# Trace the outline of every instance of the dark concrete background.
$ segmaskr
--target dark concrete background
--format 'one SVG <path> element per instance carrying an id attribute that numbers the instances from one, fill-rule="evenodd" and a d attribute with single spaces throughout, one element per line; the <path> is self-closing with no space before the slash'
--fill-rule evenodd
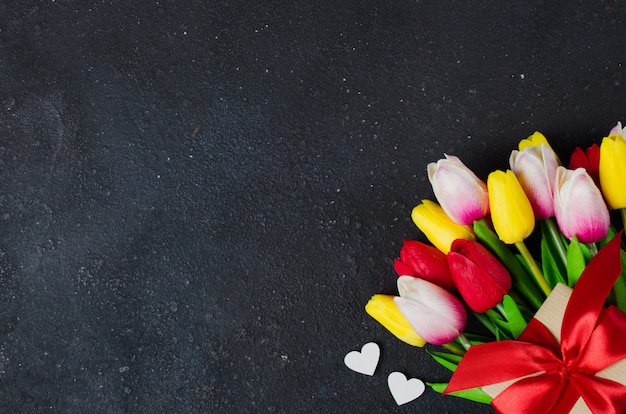
<path id="1" fill-rule="evenodd" d="M 365 314 L 363 307 L 373 293 L 396 291 L 392 262 L 404 238 L 424 239 L 408 218 L 412 207 L 432 194 L 425 173 L 426 164 L 447 153 L 458 155 L 481 176 L 506 164 L 519 139 L 541 129 L 565 159 L 575 145 L 596 143 L 619 119 L 625 120 L 624 12 L 617 2 L 370 1 L 277 2 L 211 1 L 106 1 L 22 0 L 0 2 L 0 218 L 0 401 L 3 413 L 341 413 L 415 412 L 424 413 L 489 413 L 491 408 L 428 392 L 415 402 L 397 408 L 386 386 L 387 375 L 395 369 L 424 380 L 443 381 L 449 376 L 422 351 L 399 342 Z M 371 378 L 350 371 L 343 365 L 343 356 L 370 341 L 380 343 L 383 355 L 376 374 Z"/>

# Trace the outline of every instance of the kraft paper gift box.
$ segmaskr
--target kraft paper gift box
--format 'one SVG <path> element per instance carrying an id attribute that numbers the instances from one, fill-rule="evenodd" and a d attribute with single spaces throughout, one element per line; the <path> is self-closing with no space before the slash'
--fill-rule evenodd
<path id="1" fill-rule="evenodd" d="M 558 284 L 534 316 L 534 319 L 540 320 L 560 344 L 561 326 L 566 307 L 570 297 L 572 289 L 562 284 Z M 596 376 L 612 380 L 620 383 L 626 386 L 626 359 L 624 359 L 596 373 Z M 494 398 L 502 392 L 509 386 L 522 378 L 482 387 L 483 391 Z M 587 414 L 591 412 L 581 397 L 576 404 L 570 412 L 570 414 Z"/>

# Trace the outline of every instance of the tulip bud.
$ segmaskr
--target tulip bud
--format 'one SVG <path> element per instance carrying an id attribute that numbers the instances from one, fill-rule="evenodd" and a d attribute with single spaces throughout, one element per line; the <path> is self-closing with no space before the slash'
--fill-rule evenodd
<path id="1" fill-rule="evenodd" d="M 558 163 L 554 151 L 544 144 L 540 146 L 528 146 L 522 151 L 512 151 L 509 161 L 511 169 L 514 173 L 523 189 L 531 204 L 534 213 L 537 219 L 545 219 L 554 216 L 553 187 Z"/>
<path id="2" fill-rule="evenodd" d="M 519 140 L 518 147 L 519 151 L 522 151 L 528 147 L 546 145 L 551 149 L 551 147 L 545 136 L 541 132 L 536 131 L 526 139 Z"/>
<path id="3" fill-rule="evenodd" d="M 557 170 L 555 192 L 555 210 L 557 223 L 563 234 L 570 239 L 575 235 L 583 243 L 591 243 L 600 241 L 607 236 L 610 223 L 610 216 L 602 195 L 592 179 L 582 167 L 575 170 L 568 170 L 560 166 Z"/>
<path id="4" fill-rule="evenodd" d="M 523 241 L 534 231 L 535 219 L 532 207 L 525 193 L 515 175 L 511 170 L 504 171 L 496 170 L 489 175 L 487 183 L 488 187 L 491 213 L 494 228 L 500 239 L 507 244 L 512 244 Z"/>
<path id="5" fill-rule="evenodd" d="M 429 281 L 449 291 L 455 290 L 455 288 L 447 261 L 446 255 L 434 247 L 417 241 L 409 240 L 405 240 L 403 246 L 400 251 L 400 259 L 394 260 L 394 268 L 399 276 L 407 276 L 418 277 Z"/>
<path id="6" fill-rule="evenodd" d="M 458 238 L 474 240 L 475 236 L 471 227 L 458 224 L 451 220 L 437 203 L 429 200 L 423 200 L 422 203 L 414 208 L 411 215 L 413 221 L 420 230 L 425 234 L 429 241 L 443 253 L 447 254 L 453 241 Z"/>
<path id="7" fill-rule="evenodd" d="M 598 187 L 600 186 L 599 175 L 600 153 L 600 148 L 597 144 L 593 144 L 585 152 L 580 147 L 576 147 L 570 158 L 569 169 L 574 170 L 578 168 L 584 168 L 594 181 Z"/>
<path id="8" fill-rule="evenodd" d="M 466 303 L 473 311 L 482 313 L 494 307 L 501 302 L 505 294 L 510 290 L 512 283 L 511 277 L 508 271 L 487 249 L 477 242 L 458 239 L 452 245 L 451 250 L 447 257 L 453 279 L 461 295 Z"/>
<path id="9" fill-rule="evenodd" d="M 619 209 L 626 208 L 626 191 L 624 191 L 626 180 L 626 140 L 623 135 L 613 133 L 603 139 L 600 148 L 599 172 L 601 188 L 605 199 L 610 209 Z"/>
<path id="10" fill-rule="evenodd" d="M 396 337 L 406 343 L 413 346 L 422 347 L 426 344 L 426 341 L 418 335 L 400 311 L 394 302 L 394 296 L 388 295 L 376 294 L 370 300 L 365 307 L 366 312 Z"/>
<path id="11" fill-rule="evenodd" d="M 436 345 L 441 345 L 451 342 L 461 334 L 467 322 L 467 314 L 463 305 L 457 298 L 444 289 L 426 280 L 405 276 L 400 276 L 397 283 L 400 296 L 393 299 L 398 308 L 418 334 L 427 342 Z"/>
<path id="12" fill-rule="evenodd" d="M 622 137 L 626 136 L 625 129 L 626 131 L 626 128 L 623 128 L 621 121 L 617 121 L 619 122 L 613 127 L 609 133 L 609 135 L 618 134 L 616 135 L 621 135 Z"/>
<path id="13" fill-rule="evenodd" d="M 438 201 L 445 212 L 454 222 L 464 225 L 471 225 L 474 221 L 482 219 L 489 211 L 489 204 L 486 184 L 481 180 L 455 156 L 445 155 L 446 159 L 441 159 L 435 163 L 430 163 L 427 167 L 429 180 L 433 188 L 434 193 Z"/>

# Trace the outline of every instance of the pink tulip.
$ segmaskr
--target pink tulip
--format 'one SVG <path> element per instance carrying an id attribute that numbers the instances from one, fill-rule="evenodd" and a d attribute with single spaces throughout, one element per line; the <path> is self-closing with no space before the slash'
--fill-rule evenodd
<path id="1" fill-rule="evenodd" d="M 463 299 L 472 310 L 482 313 L 494 307 L 501 302 L 505 294 L 510 290 L 512 283 L 511 277 L 505 266 L 500 263 L 485 247 L 474 241 L 458 239 L 453 244 L 447 257 L 453 279 Z"/>
<path id="2" fill-rule="evenodd" d="M 583 243 L 591 243 L 600 241 L 606 237 L 610 224 L 609 212 L 600 191 L 584 168 L 579 168 L 575 170 L 569 170 L 563 167 L 559 167 L 556 174 L 555 197 L 555 212 L 558 225 L 563 234 L 570 239 L 575 236 Z"/>
<path id="3" fill-rule="evenodd" d="M 412 240 L 404 240 L 404 244 L 400 251 L 400 259 L 394 259 L 394 268 L 398 276 L 409 276 L 416 277 L 427 280 L 449 291 L 455 290 L 455 286 L 448 265 L 446 255 L 431 245 Z"/>
<path id="4" fill-rule="evenodd" d="M 435 195 L 439 203 L 448 216 L 456 223 L 464 225 L 469 225 L 487 215 L 489 211 L 489 204 L 486 184 L 481 180 L 455 156 L 445 155 L 446 159 L 441 159 L 435 163 L 431 163 L 427 166 L 428 174 Z"/>
<path id="5" fill-rule="evenodd" d="M 554 182 L 556 174 L 556 170 L 559 164 L 553 150 L 549 147 L 545 145 L 527 147 L 522 151 L 513 150 L 509 160 L 511 169 L 514 173 L 527 196 L 530 202 L 537 219 L 545 219 L 554 216 L 554 204 L 553 200 Z"/>
<path id="6" fill-rule="evenodd" d="M 397 282 L 400 297 L 393 298 L 397 307 L 418 335 L 429 343 L 436 345 L 441 345 L 451 342 L 461 334 L 467 322 L 467 314 L 463 305 L 457 298 L 443 288 L 425 280 L 408 276 L 400 276 Z"/>
<path id="7" fill-rule="evenodd" d="M 624 128 L 622 127 L 622 123 L 618 121 L 618 123 L 610 130 L 609 135 L 618 134 L 616 135 L 621 135 L 624 137 L 626 137 L 626 128 Z"/>

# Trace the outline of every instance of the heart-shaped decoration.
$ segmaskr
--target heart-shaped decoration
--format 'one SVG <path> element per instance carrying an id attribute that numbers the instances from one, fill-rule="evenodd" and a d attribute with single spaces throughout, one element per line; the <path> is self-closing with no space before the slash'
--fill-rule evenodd
<path id="1" fill-rule="evenodd" d="M 397 404 L 398 405 L 402 405 L 412 401 L 421 396 L 425 390 L 425 386 L 424 382 L 416 378 L 407 379 L 405 375 L 399 372 L 392 372 L 388 377 L 388 385 L 392 395 Z"/>
<path id="2" fill-rule="evenodd" d="M 359 351 L 352 351 L 345 355 L 344 361 L 345 365 L 350 369 L 356 372 L 367 375 L 372 376 L 376 369 L 380 355 L 380 348 L 375 342 L 369 342 L 362 346 L 360 353 Z"/>

